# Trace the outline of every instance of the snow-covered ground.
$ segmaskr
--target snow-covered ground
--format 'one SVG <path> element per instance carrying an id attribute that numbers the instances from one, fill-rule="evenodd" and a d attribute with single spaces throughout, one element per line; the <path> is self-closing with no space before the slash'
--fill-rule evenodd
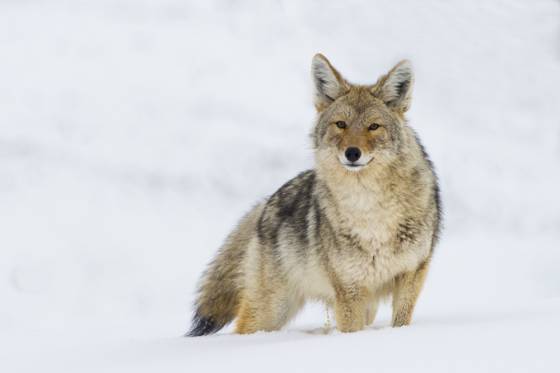
<path id="1" fill-rule="evenodd" d="M 218 371 L 223 369 L 258 371 L 394 371 L 559 372 L 558 337 L 560 330 L 560 8 L 559 1 L 354 1 L 350 2 L 125 0 L 69 1 L 3 0 L 0 4 L 0 364 L 1 372 Z M 325 315 L 321 305 L 310 305 L 284 332 L 234 336 L 229 328 L 214 337 L 185 338 L 197 278 L 239 216 L 258 200 L 313 163 L 308 136 L 313 120 L 309 67 L 312 55 L 320 50 L 353 82 L 372 82 L 401 58 L 412 59 L 417 74 L 414 101 L 409 117 L 431 154 L 441 178 L 446 228 L 412 326 L 399 329 L 388 328 L 389 308 L 382 309 L 378 322 L 369 330 L 349 335 L 323 330 Z"/>

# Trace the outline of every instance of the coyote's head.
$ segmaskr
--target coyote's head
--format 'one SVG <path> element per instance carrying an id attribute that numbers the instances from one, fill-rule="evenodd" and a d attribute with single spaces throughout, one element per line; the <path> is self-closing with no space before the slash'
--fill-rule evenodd
<path id="1" fill-rule="evenodd" d="M 329 171 L 348 171 L 357 172 L 367 169 L 374 169 L 391 163 L 398 156 L 404 137 L 404 129 L 405 123 L 404 114 L 410 106 L 413 76 L 409 61 L 402 61 L 372 85 L 354 85 L 345 80 L 323 55 L 317 53 L 312 60 L 312 72 L 315 88 L 315 104 L 318 114 L 317 122 L 312 134 L 318 166 Z"/>

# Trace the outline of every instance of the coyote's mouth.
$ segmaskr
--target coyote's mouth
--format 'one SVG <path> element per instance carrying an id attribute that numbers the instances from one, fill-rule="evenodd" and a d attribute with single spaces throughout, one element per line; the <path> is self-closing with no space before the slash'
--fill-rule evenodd
<path id="1" fill-rule="evenodd" d="M 355 172 L 359 171 L 369 164 L 373 159 L 373 157 L 371 157 L 368 161 L 364 163 L 352 162 L 341 162 L 342 166 L 346 169 L 350 171 Z"/>
<path id="2" fill-rule="evenodd" d="M 366 166 L 361 164 L 344 163 L 343 165 L 347 170 L 356 172 L 357 171 L 358 171 L 364 167 Z"/>

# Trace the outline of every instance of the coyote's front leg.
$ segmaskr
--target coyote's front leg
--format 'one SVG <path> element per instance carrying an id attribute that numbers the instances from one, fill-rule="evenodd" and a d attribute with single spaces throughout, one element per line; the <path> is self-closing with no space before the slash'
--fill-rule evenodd
<path id="1" fill-rule="evenodd" d="M 366 306 L 366 313 L 365 326 L 369 326 L 370 325 L 374 322 L 377 312 L 378 308 L 378 303 L 379 303 L 378 299 L 373 300 L 375 301 L 370 301 L 369 305 Z"/>
<path id="2" fill-rule="evenodd" d="M 395 280 L 395 285 L 393 291 L 393 302 L 392 323 L 393 327 L 397 327 L 409 325 L 411 321 L 415 305 L 421 290 L 427 274 L 429 263 L 429 258 L 414 271 L 404 273 L 398 276 Z"/>
<path id="3" fill-rule="evenodd" d="M 363 329 L 365 325 L 366 313 L 366 297 L 363 290 L 357 287 L 345 287 L 336 291 L 335 310 L 335 316 L 338 330 L 342 332 L 355 332 Z"/>

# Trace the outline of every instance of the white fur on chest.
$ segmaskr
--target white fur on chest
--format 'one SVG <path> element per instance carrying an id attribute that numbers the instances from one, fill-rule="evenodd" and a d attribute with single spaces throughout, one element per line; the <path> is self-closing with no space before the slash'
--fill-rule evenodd
<path id="1" fill-rule="evenodd" d="M 404 213 L 404 208 L 398 205 L 395 200 L 378 192 L 355 191 L 353 192 L 347 192 L 339 196 L 338 201 L 338 213 L 339 223 L 342 229 L 347 230 L 353 235 L 358 238 L 363 246 L 365 250 L 377 251 L 388 243 L 393 237 L 397 227 Z"/>
<path id="2" fill-rule="evenodd" d="M 347 281 L 362 283 L 369 287 L 381 286 L 403 272 L 414 270 L 425 258 L 429 251 L 429 246 L 426 240 L 421 240 L 415 245 L 410 245 L 404 248 L 395 247 L 395 237 L 400 223 L 406 216 L 405 206 L 400 205 L 396 199 L 384 194 L 380 191 L 359 191 L 353 190 L 338 194 L 337 221 L 336 225 L 343 231 L 349 232 L 351 236 L 357 239 L 363 252 L 351 247 L 342 250 L 342 253 L 335 263 L 337 270 Z"/>

